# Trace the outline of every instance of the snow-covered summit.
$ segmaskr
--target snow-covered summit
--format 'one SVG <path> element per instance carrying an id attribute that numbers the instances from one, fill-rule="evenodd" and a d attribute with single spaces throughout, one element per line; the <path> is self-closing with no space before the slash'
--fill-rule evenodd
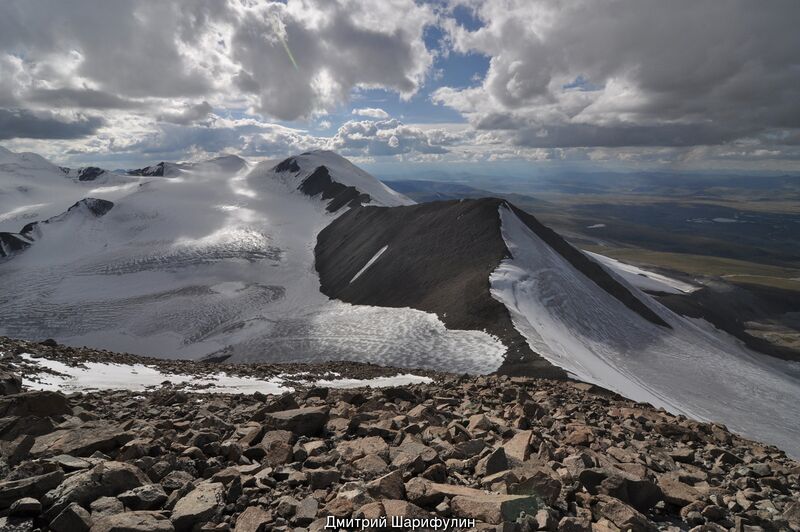
<path id="1" fill-rule="evenodd" d="M 318 181 L 328 179 L 345 187 L 353 187 L 358 193 L 368 195 L 369 199 L 365 203 L 389 206 L 409 205 L 414 204 L 413 200 L 393 190 L 370 174 L 334 152 L 326 150 L 315 150 L 285 159 L 273 167 L 269 171 L 280 179 L 293 183 L 298 189 L 306 183 L 306 189 L 313 192 L 318 190 L 315 195 L 321 193 L 326 200 L 325 186 Z"/>
<path id="2" fill-rule="evenodd" d="M 206 160 L 194 162 L 167 162 L 163 161 L 152 165 L 137 169 L 129 170 L 126 173 L 131 176 L 154 177 L 176 177 L 188 173 L 215 173 L 230 174 L 238 172 L 246 168 L 248 164 L 243 158 L 235 155 L 224 155 Z"/>

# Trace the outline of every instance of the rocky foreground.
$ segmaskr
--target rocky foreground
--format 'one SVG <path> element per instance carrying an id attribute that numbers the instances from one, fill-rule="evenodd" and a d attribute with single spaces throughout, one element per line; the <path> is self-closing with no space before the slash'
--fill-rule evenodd
<path id="1" fill-rule="evenodd" d="M 148 392 L 107 391 L 67 395 L 46 391 L 26 391 L 25 377 L 11 374 L 18 351 L 55 351 L 59 348 L 16 343 L 17 349 L 3 352 L 0 409 L 0 531 L 107 532 L 349 530 L 385 528 L 420 530 L 447 527 L 451 530 L 550 531 L 682 530 L 717 531 L 800 530 L 800 465 L 775 448 L 742 439 L 719 425 L 700 423 L 644 406 L 583 383 L 522 378 L 439 375 L 433 383 L 391 388 L 350 390 L 304 387 L 280 396 L 199 394 L 166 385 Z M 81 350 L 58 350 L 60 359 L 86 359 Z M 194 364 L 170 362 L 188 373 Z"/>

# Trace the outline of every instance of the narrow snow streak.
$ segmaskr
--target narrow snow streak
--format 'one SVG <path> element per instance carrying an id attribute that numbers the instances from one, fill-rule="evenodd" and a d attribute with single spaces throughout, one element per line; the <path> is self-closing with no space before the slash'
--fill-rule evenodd
<path id="1" fill-rule="evenodd" d="M 609 268 L 622 277 L 629 283 L 640 289 L 674 294 L 689 293 L 694 292 L 702 287 L 685 282 L 632 265 L 624 263 L 615 259 L 599 254 L 587 251 L 582 251 L 596 261 Z"/>
<path id="2" fill-rule="evenodd" d="M 386 245 L 380 249 L 352 278 L 349 283 L 353 282 L 361 276 L 370 266 L 374 264 L 383 253 L 388 249 L 388 245 Z"/>
<path id="3" fill-rule="evenodd" d="M 736 340 L 702 320 L 685 319 L 669 311 L 605 266 L 611 274 L 670 324 L 672 330 L 651 323 L 632 311 L 580 272 L 544 242 L 507 208 L 500 207 L 502 233 L 512 257 L 503 261 L 490 277 L 492 295 L 509 309 L 515 326 L 525 337 L 533 350 L 582 380 L 603 386 L 630 398 L 700 419 L 720 422 L 749 437 L 777 445 L 793 456 L 800 456 L 800 410 L 796 408 L 800 392 L 800 364 L 778 360 L 749 350 Z"/>

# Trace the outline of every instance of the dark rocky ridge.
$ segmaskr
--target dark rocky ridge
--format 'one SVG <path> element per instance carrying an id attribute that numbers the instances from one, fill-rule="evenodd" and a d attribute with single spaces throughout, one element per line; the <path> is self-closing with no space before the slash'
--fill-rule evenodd
<path id="1" fill-rule="evenodd" d="M 323 200 L 329 200 L 325 208 L 330 212 L 335 212 L 344 206 L 357 207 L 370 201 L 370 195 L 361 192 L 356 188 L 352 186 L 347 186 L 332 180 L 328 169 L 324 166 L 320 166 L 299 185 L 298 189 L 305 194 L 312 197 L 320 195 Z"/>
<path id="2" fill-rule="evenodd" d="M 343 518 L 373 518 L 382 516 L 475 518 L 474 530 L 513 532 L 638 531 L 746 532 L 800 530 L 800 465 L 775 448 L 740 438 L 719 425 L 698 422 L 638 404 L 584 383 L 500 376 L 462 377 L 442 374 L 433 383 L 394 388 L 337 390 L 311 386 L 281 396 L 186 393 L 169 385 L 147 392 L 108 391 L 65 395 L 14 389 L 0 400 L 0 530 L 173 532 L 194 530 L 243 531 L 323 531 L 327 515 Z M 15 369 L 17 351 L 78 362 L 100 353 L 0 338 L 0 373 Z M 183 361 L 182 374 L 194 374 L 195 362 Z"/>
<path id="3" fill-rule="evenodd" d="M 315 265 L 320 277 L 322 292 L 331 297 L 355 304 L 413 308 L 435 313 L 450 329 L 483 330 L 502 339 L 508 351 L 502 372 L 525 373 L 564 379 L 565 373 L 531 351 L 525 339 L 514 327 L 507 309 L 489 294 L 489 275 L 508 254 L 500 233 L 498 210 L 501 200 L 482 200 L 438 202 L 400 207 L 362 207 L 349 210 L 320 232 L 315 249 Z M 349 281 L 385 244 L 388 250 L 354 282 Z"/>
<path id="4" fill-rule="evenodd" d="M 78 177 L 79 181 L 92 181 L 96 179 L 105 173 L 104 169 L 97 167 L 87 167 L 79 169 L 78 173 Z"/>
<path id="5" fill-rule="evenodd" d="M 14 233 L 0 232 L 0 257 L 8 257 L 17 252 L 24 250 L 32 245 L 38 236 L 42 225 L 50 224 L 61 220 L 75 210 L 83 207 L 87 209 L 92 216 L 100 217 L 106 214 L 114 206 L 113 202 L 107 200 L 92 198 L 86 198 L 77 202 L 70 207 L 63 213 L 43 221 L 30 222 L 23 227 L 18 234 Z"/>
<path id="6" fill-rule="evenodd" d="M 369 195 L 360 191 L 355 187 L 342 184 L 333 180 L 327 167 L 319 166 L 298 185 L 298 190 L 311 197 L 319 196 L 324 200 L 329 200 L 325 208 L 330 212 L 336 212 L 343 207 L 347 206 L 354 207 L 369 203 L 371 199 Z M 288 172 L 296 174 L 302 170 L 293 156 L 282 161 L 275 166 L 272 170 L 279 173 Z"/>
<path id="7" fill-rule="evenodd" d="M 403 207 L 362 207 L 349 210 L 320 232 L 315 250 L 316 265 L 323 294 L 355 304 L 413 308 L 435 313 L 451 329 L 484 330 L 500 338 L 508 347 L 508 353 L 499 373 L 564 378 L 566 374 L 533 352 L 524 338 L 514 327 L 507 309 L 490 295 L 489 276 L 509 254 L 501 233 L 499 206 L 508 204 L 497 198 L 435 202 Z M 580 271 L 639 315 L 661 326 L 668 326 L 633 294 L 615 280 L 599 265 L 592 261 L 530 215 L 509 206 L 536 234 Z M 387 251 L 353 283 L 353 276 L 386 244 Z"/>
<path id="8" fill-rule="evenodd" d="M 134 176 L 147 176 L 160 177 L 164 176 L 165 169 L 166 163 L 160 162 L 158 164 L 138 169 L 130 170 L 126 173 L 129 175 Z"/>
<path id="9" fill-rule="evenodd" d="M 0 258 L 8 257 L 15 253 L 23 250 L 30 246 L 31 242 L 22 235 L 17 233 L 0 232 Z"/>

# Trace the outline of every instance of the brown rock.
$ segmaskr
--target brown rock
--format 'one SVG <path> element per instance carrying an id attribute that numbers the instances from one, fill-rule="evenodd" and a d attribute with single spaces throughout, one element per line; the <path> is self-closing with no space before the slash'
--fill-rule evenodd
<path id="1" fill-rule="evenodd" d="M 532 495 L 541 498 L 546 504 L 551 505 L 557 500 L 561 492 L 562 486 L 562 482 L 544 471 L 538 470 L 517 483 L 511 485 L 509 489 L 509 494 L 522 495 Z"/>
<path id="2" fill-rule="evenodd" d="M 384 473 L 388 468 L 387 463 L 379 455 L 371 454 L 353 462 L 353 466 L 358 470 L 370 476 L 378 475 Z"/>
<path id="3" fill-rule="evenodd" d="M 327 488 L 338 482 L 341 475 L 339 471 L 334 469 L 311 469 L 306 471 L 306 475 L 310 486 L 313 489 Z"/>
<path id="4" fill-rule="evenodd" d="M 593 532 L 592 522 L 588 518 L 582 517 L 563 517 L 558 524 L 557 532 Z"/>
<path id="5" fill-rule="evenodd" d="M 372 481 L 367 486 L 368 491 L 372 497 L 390 499 L 404 499 L 406 494 L 402 474 L 398 469 L 390 473 Z"/>
<path id="6" fill-rule="evenodd" d="M 101 422 L 87 423 L 77 428 L 58 430 L 49 434 L 38 437 L 30 451 L 33 456 L 51 456 L 64 454 L 78 457 L 89 456 L 96 452 L 107 453 L 118 448 L 134 438 L 133 434 L 123 431 L 120 427 Z"/>
<path id="7" fill-rule="evenodd" d="M 689 485 L 682 482 L 675 478 L 666 476 L 663 476 L 658 479 L 658 485 L 662 491 L 666 502 L 675 506 L 682 507 L 692 503 L 700 498 L 700 494 L 696 489 Z"/>
<path id="8" fill-rule="evenodd" d="M 57 470 L 41 475 L 15 480 L 0 482 L 0 510 L 8 508 L 16 501 L 23 498 L 30 497 L 36 499 L 40 499 L 50 490 L 61 484 L 64 479 L 64 472 Z"/>
<path id="9" fill-rule="evenodd" d="M 337 447 L 337 451 L 341 454 L 342 458 L 347 461 L 352 461 L 371 454 L 379 456 L 385 460 L 389 460 L 389 445 L 380 437 L 375 436 L 371 437 L 361 438 L 353 440 L 341 442 Z"/>
<path id="10" fill-rule="evenodd" d="M 172 511 L 171 520 L 176 532 L 188 532 L 196 525 L 206 522 L 212 518 L 222 507 L 224 503 L 224 486 L 220 483 L 201 483 L 193 490 L 179 500 Z"/>
<path id="11" fill-rule="evenodd" d="M 530 446 L 533 436 L 533 432 L 529 430 L 519 432 L 503 444 L 502 448 L 504 449 L 506 456 L 510 459 L 522 462 L 529 459 L 530 453 Z"/>
<path id="12" fill-rule="evenodd" d="M 25 497 L 14 502 L 9 509 L 9 515 L 16 517 L 35 517 L 42 513 L 42 505 L 37 499 L 30 497 Z"/>
<path id="13" fill-rule="evenodd" d="M 54 489 L 47 494 L 43 501 L 46 507 L 51 506 L 48 512 L 58 512 L 73 502 L 86 507 L 93 501 L 104 496 L 113 496 L 150 482 L 141 470 L 132 465 L 118 462 L 104 462 L 89 470 L 77 473 L 67 478 Z"/>
<path id="14" fill-rule="evenodd" d="M 111 515 L 107 515 L 95 519 L 93 515 L 93 522 L 90 532 L 174 532 L 175 529 L 170 520 L 160 513 L 147 511 L 132 511 Z"/>
<path id="15" fill-rule="evenodd" d="M 65 396 L 60 393 L 48 391 L 33 391 L 0 397 L 0 417 L 26 417 L 30 416 L 43 417 L 71 414 L 72 410 Z"/>
<path id="16" fill-rule="evenodd" d="M 91 516 L 86 510 L 76 503 L 71 503 L 62 510 L 50 523 L 50 529 L 54 532 L 88 532 L 91 526 Z"/>
<path id="17" fill-rule="evenodd" d="M 655 532 L 659 529 L 641 513 L 616 498 L 604 495 L 598 495 L 596 504 L 593 507 L 594 513 L 598 516 L 604 517 L 622 530 L 633 532 Z"/>
<path id="18" fill-rule="evenodd" d="M 393 500 L 389 499 L 381 501 L 386 515 L 388 524 L 391 526 L 392 518 L 401 519 L 399 528 L 403 529 L 412 530 L 411 526 L 403 525 L 404 519 L 423 519 L 431 517 L 431 514 L 423 509 L 411 503 L 404 500 Z"/>
<path id="19" fill-rule="evenodd" d="M 5 371 L 0 371 L 0 396 L 11 395 L 21 393 L 22 389 L 22 379 L 19 375 Z"/>
<path id="20" fill-rule="evenodd" d="M 327 513 L 336 517 L 347 517 L 351 515 L 354 509 L 353 504 L 350 500 L 344 497 L 337 497 L 326 505 L 326 511 Z"/>
<path id="21" fill-rule="evenodd" d="M 499 524 L 505 521 L 515 521 L 523 511 L 533 516 L 541 508 L 541 502 L 535 497 L 527 496 L 492 494 L 483 494 L 479 496 L 468 496 L 460 495 L 454 496 L 451 502 L 451 509 L 454 515 L 462 517 L 471 518 L 493 524 Z"/>
<path id="22" fill-rule="evenodd" d="M 324 427 L 328 419 L 329 411 L 328 407 L 308 407 L 267 413 L 264 420 L 264 425 L 271 429 L 286 430 L 291 432 L 296 435 L 314 436 L 319 434 Z"/>
<path id="23" fill-rule="evenodd" d="M 273 521 L 272 514 L 259 507 L 254 506 L 250 506 L 243 511 L 238 517 L 235 524 L 234 532 L 262 532 L 265 528 L 267 524 Z"/>
<path id="24" fill-rule="evenodd" d="M 470 497 L 480 497 L 486 493 L 484 491 L 464 486 L 436 483 L 430 481 L 419 477 L 414 477 L 405 483 L 406 498 L 416 504 L 425 507 L 431 507 L 437 505 L 446 497 L 451 497 L 459 495 Z"/>
<path id="25" fill-rule="evenodd" d="M 265 463 L 272 467 L 289 463 L 293 461 L 294 452 L 292 445 L 282 441 L 272 441 L 271 443 L 263 446 L 265 450 L 265 455 L 264 459 Z"/>
<path id="26" fill-rule="evenodd" d="M 503 447 L 499 447 L 478 462 L 475 467 L 475 474 L 478 476 L 486 476 L 493 475 L 499 472 L 504 471 L 509 469 L 509 464 Z"/>

